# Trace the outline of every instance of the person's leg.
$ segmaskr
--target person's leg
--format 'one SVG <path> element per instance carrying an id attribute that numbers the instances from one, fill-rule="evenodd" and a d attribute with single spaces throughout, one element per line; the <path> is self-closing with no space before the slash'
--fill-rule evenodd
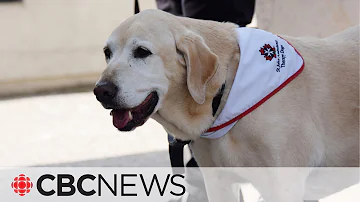
<path id="1" fill-rule="evenodd" d="M 256 1 L 254 0 L 233 0 L 234 12 L 234 14 L 232 15 L 238 16 L 235 19 L 234 23 L 237 23 L 239 26 L 244 27 L 248 24 L 250 24 L 252 20 L 255 10 L 255 5 Z"/>
<path id="2" fill-rule="evenodd" d="M 207 20 L 211 20 L 221 22 L 232 22 L 237 24 L 242 27 L 252 22 L 251 21 L 254 13 L 255 5 L 255 0 L 225 0 L 221 1 L 215 0 L 182 0 L 182 12 L 184 16 L 192 18 Z"/>
<path id="3" fill-rule="evenodd" d="M 181 16 L 183 15 L 182 10 L 181 4 L 181 0 L 156 0 L 158 10 L 159 9 L 168 12 L 174 15 Z"/>
<path id="4" fill-rule="evenodd" d="M 212 20 L 221 22 L 224 21 L 231 21 L 228 16 L 227 12 L 231 11 L 232 8 L 228 6 L 232 0 L 225 0 L 221 1 L 215 0 L 182 0 L 182 11 L 184 16 L 187 17 L 198 19 L 207 20 Z"/>
<path id="5" fill-rule="evenodd" d="M 187 142 L 185 142 L 175 139 L 172 135 L 168 134 L 169 152 L 170 161 L 171 165 L 173 168 L 173 172 L 178 174 L 182 174 L 185 172 L 184 167 L 184 146 L 189 143 Z"/>

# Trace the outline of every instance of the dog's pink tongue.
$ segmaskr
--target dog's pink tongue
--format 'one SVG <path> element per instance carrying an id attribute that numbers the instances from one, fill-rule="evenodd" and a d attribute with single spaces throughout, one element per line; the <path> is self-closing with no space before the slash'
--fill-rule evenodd
<path id="1" fill-rule="evenodd" d="M 113 121 L 113 125 L 117 128 L 120 129 L 125 127 L 129 121 L 131 121 L 128 110 L 112 110 Z"/>

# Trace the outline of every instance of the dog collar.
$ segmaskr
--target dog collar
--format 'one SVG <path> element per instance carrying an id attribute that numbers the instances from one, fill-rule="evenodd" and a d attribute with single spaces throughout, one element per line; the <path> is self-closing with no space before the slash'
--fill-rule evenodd
<path id="1" fill-rule="evenodd" d="M 220 105 L 223 94 L 225 87 L 225 83 L 224 83 L 219 90 L 217 94 L 213 99 L 212 104 L 212 114 L 214 117 Z"/>
<path id="2" fill-rule="evenodd" d="M 301 73 L 304 67 L 304 60 L 298 51 L 284 39 L 269 32 L 257 29 L 247 28 L 237 28 L 236 33 L 241 52 L 240 60 L 236 75 L 228 97 L 224 107 L 221 112 L 212 125 L 201 137 L 205 138 L 214 139 L 222 137 L 242 118 L 254 110 L 283 88 Z"/>

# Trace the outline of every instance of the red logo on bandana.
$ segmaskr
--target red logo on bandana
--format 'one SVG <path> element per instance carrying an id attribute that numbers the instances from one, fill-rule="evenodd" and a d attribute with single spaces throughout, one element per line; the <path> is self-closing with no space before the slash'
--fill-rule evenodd
<path id="1" fill-rule="evenodd" d="M 14 178 L 14 180 L 11 184 L 11 187 L 15 190 L 13 191 L 21 196 L 25 196 L 25 194 L 29 193 L 31 188 L 33 187 L 33 183 L 31 182 L 29 177 L 27 177 L 23 174 L 18 175 L 20 176 Z"/>
<path id="2" fill-rule="evenodd" d="M 262 56 L 263 54 L 265 59 L 270 61 L 274 58 L 276 58 L 276 49 L 270 45 L 269 44 L 265 44 L 264 46 L 260 48 L 259 52 L 260 52 Z"/>

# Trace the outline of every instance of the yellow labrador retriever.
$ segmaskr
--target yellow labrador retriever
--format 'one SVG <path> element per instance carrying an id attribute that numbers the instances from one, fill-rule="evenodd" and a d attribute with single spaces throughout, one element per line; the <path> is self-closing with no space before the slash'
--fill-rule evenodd
<path id="1" fill-rule="evenodd" d="M 184 140 L 192 140 L 191 146 L 196 159 L 200 166 L 207 167 L 323 167 L 359 167 L 359 27 L 354 27 L 333 36 L 322 39 L 281 36 L 300 53 L 306 65 L 300 74 L 278 92 L 234 124 L 226 134 L 216 138 L 204 138 L 200 136 L 209 129 L 224 108 L 228 98 L 243 55 L 249 50 L 239 48 L 236 24 L 197 20 L 174 16 L 158 10 L 146 10 L 128 19 L 113 31 L 104 48 L 107 66 L 94 90 L 96 97 L 106 109 L 112 109 L 113 125 L 121 131 L 130 131 L 143 124 L 151 117 L 177 138 Z M 299 202 L 303 200 L 303 187 L 299 185 L 277 184 L 278 185 L 259 189 L 266 202 Z M 226 191 L 218 192 L 211 177 L 204 175 L 210 201 L 229 201 L 233 199 Z M 265 56 L 264 61 L 281 58 L 279 53 L 265 44 L 260 53 Z M 214 111 L 213 102 L 221 90 L 222 96 L 217 107 Z"/>

